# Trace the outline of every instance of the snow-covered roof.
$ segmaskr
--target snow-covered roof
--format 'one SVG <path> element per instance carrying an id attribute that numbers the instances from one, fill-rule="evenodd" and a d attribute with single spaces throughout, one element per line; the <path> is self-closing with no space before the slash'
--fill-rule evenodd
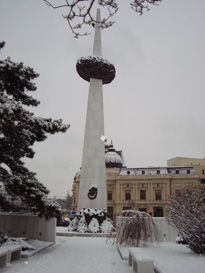
<path id="1" fill-rule="evenodd" d="M 106 167 L 111 168 L 115 167 L 118 168 L 122 168 L 123 164 L 122 163 L 122 159 L 118 153 L 117 154 L 114 150 L 112 151 L 108 151 L 105 155 L 105 159 Z"/>
<path id="2" fill-rule="evenodd" d="M 81 175 L 81 170 L 77 172 L 74 177 L 74 180 L 76 180 L 76 176 L 77 177 Z"/>
<path id="3" fill-rule="evenodd" d="M 175 174 L 194 174 L 195 172 L 194 168 L 192 167 L 149 167 L 145 168 L 122 168 L 120 172 L 120 175 L 150 175 Z"/>
<path id="4" fill-rule="evenodd" d="M 115 152 L 113 151 L 109 151 L 111 152 L 107 152 L 105 155 L 105 159 L 107 163 L 112 162 L 118 163 L 122 163 L 121 157 Z"/>

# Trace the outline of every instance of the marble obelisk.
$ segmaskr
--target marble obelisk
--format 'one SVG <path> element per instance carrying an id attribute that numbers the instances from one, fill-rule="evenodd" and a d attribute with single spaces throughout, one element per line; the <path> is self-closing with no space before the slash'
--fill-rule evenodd
<path id="1" fill-rule="evenodd" d="M 106 175 L 105 160 L 104 128 L 103 96 L 103 89 L 102 87 L 104 83 L 108 83 L 112 80 L 106 79 L 110 77 L 113 79 L 113 75 L 109 76 L 110 72 L 105 69 L 105 62 L 109 67 L 109 63 L 101 58 L 101 30 L 96 23 L 95 30 L 93 52 L 93 56 L 83 58 L 79 59 L 76 66 L 79 74 L 82 78 L 90 82 L 89 87 L 89 93 L 88 98 L 86 120 L 84 138 L 81 172 L 78 199 L 78 205 L 77 209 L 78 211 L 85 207 L 86 209 L 91 208 L 96 208 L 100 210 L 107 209 Z M 100 8 L 97 11 L 97 21 L 100 21 Z M 115 70 L 113 65 L 111 65 L 110 69 L 115 75 Z"/>

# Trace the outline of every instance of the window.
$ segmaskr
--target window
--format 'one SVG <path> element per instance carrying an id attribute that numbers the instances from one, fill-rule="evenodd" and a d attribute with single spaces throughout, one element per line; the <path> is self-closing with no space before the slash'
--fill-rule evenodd
<path id="1" fill-rule="evenodd" d="M 127 171 L 127 175 L 130 175 L 130 171 Z"/>
<path id="2" fill-rule="evenodd" d="M 154 217 L 163 217 L 163 207 L 154 207 Z"/>
<path id="3" fill-rule="evenodd" d="M 174 173 L 179 174 L 179 170 L 175 170 L 177 171 Z"/>
<path id="4" fill-rule="evenodd" d="M 187 174 L 190 174 L 190 170 L 187 170 Z"/>
<path id="5" fill-rule="evenodd" d="M 140 190 L 140 200 L 146 200 L 146 190 Z"/>
<path id="6" fill-rule="evenodd" d="M 142 171 L 142 175 L 146 174 L 145 173 L 145 171 Z"/>
<path id="7" fill-rule="evenodd" d="M 157 200 L 161 200 L 161 190 L 156 190 L 155 193 L 155 199 Z"/>
<path id="8" fill-rule="evenodd" d="M 131 207 L 123 207 L 123 211 L 125 211 L 123 214 L 123 216 L 127 216 L 130 215 L 130 212 L 127 212 L 128 209 L 128 211 L 134 209 Z M 131 212 L 131 214 L 132 214 L 132 213 Z"/>
<path id="9" fill-rule="evenodd" d="M 160 170 L 157 170 L 157 174 L 160 174 Z"/>
<path id="10" fill-rule="evenodd" d="M 113 219 L 113 207 L 107 207 L 107 212 L 108 218 Z"/>
<path id="11" fill-rule="evenodd" d="M 125 200 L 131 200 L 131 191 L 125 191 Z"/>
<path id="12" fill-rule="evenodd" d="M 123 207 L 123 210 L 131 210 L 133 208 L 131 207 Z"/>
<path id="13" fill-rule="evenodd" d="M 108 194 L 108 200 L 112 200 L 112 192 L 109 191 Z"/>
<path id="14" fill-rule="evenodd" d="M 202 169 L 202 173 L 204 176 L 205 172 L 204 169 Z"/>
<path id="15" fill-rule="evenodd" d="M 147 212 L 147 209 L 145 208 L 139 208 L 139 211 L 142 212 Z"/>

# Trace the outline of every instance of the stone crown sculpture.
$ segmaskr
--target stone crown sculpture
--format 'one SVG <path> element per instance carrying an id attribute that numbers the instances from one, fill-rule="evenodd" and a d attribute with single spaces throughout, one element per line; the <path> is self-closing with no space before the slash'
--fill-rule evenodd
<path id="1" fill-rule="evenodd" d="M 115 68 L 113 64 L 112 64 L 108 61 L 100 57 L 94 56 L 90 56 L 86 57 L 83 57 L 79 59 L 78 60 L 76 66 L 77 71 L 80 76 L 81 77 L 85 80 L 89 82 L 91 78 L 98 79 L 102 80 L 103 84 L 109 84 L 115 77 Z"/>

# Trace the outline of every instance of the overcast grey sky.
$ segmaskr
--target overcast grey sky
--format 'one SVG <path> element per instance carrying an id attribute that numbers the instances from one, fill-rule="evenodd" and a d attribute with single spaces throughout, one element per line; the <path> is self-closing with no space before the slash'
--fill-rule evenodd
<path id="1" fill-rule="evenodd" d="M 201 158 L 205 157 L 205 108 L 204 104 L 205 100 L 205 4 L 205 0 L 163 0 L 159 7 L 152 6 L 150 11 L 139 17 L 129 6 L 130 1 L 118 0 L 120 8 L 114 19 L 116 22 L 113 27 L 102 31 L 103 56 L 116 66 L 116 78 L 110 85 L 104 85 L 104 101 L 105 135 L 109 142 L 112 139 L 116 149 L 122 149 L 127 167 L 167 166 L 167 159 L 179 156 Z M 66 133 L 48 137 L 46 141 L 38 143 L 33 147 L 36 152 L 34 159 L 26 161 L 29 169 L 37 173 L 37 177 L 51 191 L 50 196 L 65 196 L 67 191 L 71 190 L 74 175 L 80 169 L 81 163 L 87 101 L 89 84 L 78 76 L 75 67 L 78 57 L 92 55 L 93 39 L 93 32 L 90 36 L 74 39 L 66 21 L 60 15 L 66 13 L 62 10 L 54 10 L 45 5 L 43 0 L 0 0 L 0 39 L 6 41 L 6 46 L 1 55 L 1 59 L 10 56 L 13 61 L 22 62 L 26 65 L 34 68 L 36 72 L 40 73 L 40 77 L 36 80 L 37 90 L 34 95 L 42 103 L 35 109 L 31 109 L 39 116 L 57 118 L 62 118 L 65 123 L 71 124 L 71 128 Z"/>

